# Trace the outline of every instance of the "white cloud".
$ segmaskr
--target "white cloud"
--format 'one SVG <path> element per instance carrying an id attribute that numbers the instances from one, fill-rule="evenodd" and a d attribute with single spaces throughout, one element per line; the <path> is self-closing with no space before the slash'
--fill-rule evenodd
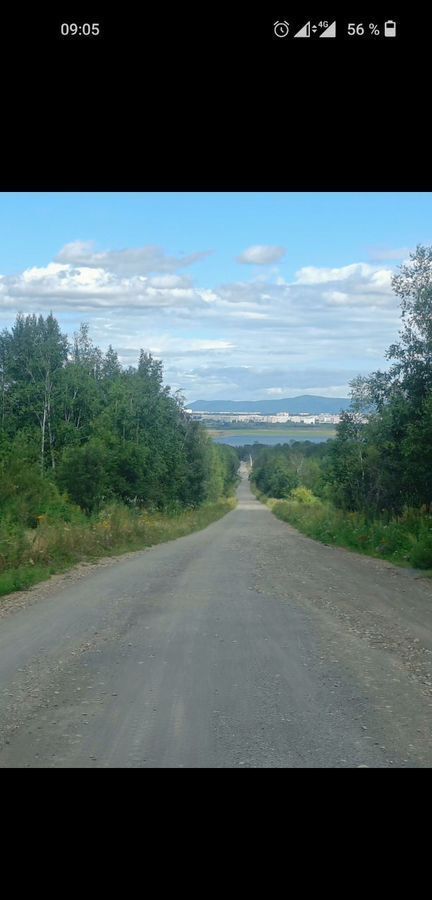
<path id="1" fill-rule="evenodd" d="M 233 342 L 226 340 L 196 339 L 178 338 L 167 335 L 160 336 L 148 339 L 148 347 L 151 353 L 155 355 L 170 355 L 178 357 L 190 354 L 205 353 L 218 353 L 226 351 L 232 351 L 236 348 Z M 134 347 L 138 350 L 141 345 L 139 341 L 134 341 Z"/>
<path id="2" fill-rule="evenodd" d="M 291 383 L 281 387 L 265 389 L 264 393 L 267 397 L 276 399 L 286 397 L 291 397 L 298 396 L 299 393 L 307 395 L 323 395 L 329 397 L 344 397 L 348 396 L 349 388 L 349 382 L 345 381 L 344 383 L 335 385 L 327 384 L 323 388 L 322 384 L 317 386 L 309 386 L 307 382 L 307 386 L 293 387 Z M 309 373 L 308 381 L 309 381 L 313 372 Z"/>
<path id="3" fill-rule="evenodd" d="M 302 284 L 320 284 L 344 281 L 350 281 L 357 282 L 370 279 L 379 274 L 382 282 L 385 272 L 388 285 L 390 282 L 391 270 L 383 270 L 369 264 L 363 263 L 357 263 L 339 268 L 331 268 L 303 267 L 296 273 L 297 277 L 297 283 Z"/>
<path id="4" fill-rule="evenodd" d="M 324 291 L 323 296 L 330 304 L 339 305 L 345 305 L 350 302 L 352 298 L 347 293 L 339 291 Z M 355 302 L 357 302 L 357 298 L 355 298 Z"/>
<path id="5" fill-rule="evenodd" d="M 152 257 L 147 247 L 139 262 L 140 272 L 132 271 L 138 266 L 137 251 L 96 254 L 91 245 L 76 242 L 63 248 L 56 261 L 30 268 L 13 276 L 0 276 L 0 317 L 6 328 L 12 324 L 16 311 L 42 313 L 52 310 L 70 336 L 82 320 L 89 322 L 93 338 L 104 350 L 110 342 L 117 349 L 123 364 L 136 364 L 139 348 L 148 349 L 164 361 L 167 382 L 176 387 L 189 387 L 189 400 L 214 396 L 248 398 L 268 396 L 264 391 L 282 391 L 274 396 L 289 396 L 303 392 L 343 395 L 340 391 L 356 373 L 386 365 L 383 352 L 396 338 L 399 325 L 399 304 L 391 289 L 391 268 L 359 262 L 337 268 L 303 267 L 290 282 L 271 270 L 265 278 L 196 287 L 188 276 L 169 267 L 183 268 L 184 260 L 170 260 L 160 248 Z M 144 272 L 142 268 L 157 265 L 163 268 Z M 209 362 L 218 361 L 209 372 Z"/>
<path id="6" fill-rule="evenodd" d="M 68 264 L 49 263 L 46 267 L 34 267 L 14 276 L 0 276 L 0 303 L 11 301 L 24 310 L 30 302 L 38 304 L 42 309 L 75 309 L 92 311 L 98 308 L 127 309 L 131 307 L 152 308 L 175 307 L 186 303 L 192 308 L 198 304 L 205 304 L 199 292 L 192 287 L 190 279 L 176 275 L 169 275 L 152 277 L 135 275 L 128 277 L 99 268 L 93 268 Z"/>
<path id="7" fill-rule="evenodd" d="M 149 282 L 151 286 L 158 288 L 190 287 L 192 284 L 192 280 L 187 276 L 181 276 L 173 274 L 171 275 L 163 275 L 152 277 Z"/>
<path id="8" fill-rule="evenodd" d="M 248 320 L 265 320 L 270 318 L 267 314 L 258 312 L 238 310 L 236 310 L 227 314 L 232 318 Z"/>
<path id="9" fill-rule="evenodd" d="M 237 257 L 237 261 L 244 264 L 265 265 L 280 261 L 286 252 L 283 247 L 260 245 L 255 245 L 248 248 Z"/>
<path id="10" fill-rule="evenodd" d="M 70 264 L 76 266 L 95 267 L 99 269 L 105 269 L 121 275 L 139 275 L 151 273 L 175 272 L 180 267 L 188 266 L 205 258 L 211 251 L 196 252 L 184 257 L 176 258 L 167 256 L 162 248 L 154 245 L 148 245 L 141 248 L 136 248 L 114 251 L 94 252 L 94 242 L 75 241 L 65 245 L 56 257 L 56 262 Z"/>

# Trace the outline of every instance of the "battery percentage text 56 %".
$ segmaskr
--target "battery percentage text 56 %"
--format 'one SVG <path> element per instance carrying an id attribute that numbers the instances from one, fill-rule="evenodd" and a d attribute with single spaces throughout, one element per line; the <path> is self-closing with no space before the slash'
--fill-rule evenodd
<path id="1" fill-rule="evenodd" d="M 356 35 L 361 36 L 365 34 L 365 27 L 363 23 L 348 23 L 347 30 L 349 35 Z M 380 30 L 378 26 L 374 23 L 369 23 L 368 28 L 371 33 L 371 36 L 380 36 Z"/>

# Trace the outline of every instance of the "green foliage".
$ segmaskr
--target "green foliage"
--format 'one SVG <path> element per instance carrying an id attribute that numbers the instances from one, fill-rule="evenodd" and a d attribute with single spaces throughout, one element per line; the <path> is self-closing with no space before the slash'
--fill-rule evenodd
<path id="1" fill-rule="evenodd" d="M 220 445 L 211 443 L 210 452 L 210 468 L 207 485 L 207 499 L 213 501 L 219 497 L 228 496 L 232 494 L 237 483 L 238 458 L 234 448 L 227 445 Z"/>
<path id="2" fill-rule="evenodd" d="M 82 508 L 86 513 L 90 513 L 99 506 L 102 500 L 107 479 L 101 452 L 102 447 L 89 443 L 83 446 L 66 449 L 63 455 L 57 474 L 57 479 L 62 490 L 66 491 L 71 500 Z"/>
<path id="3" fill-rule="evenodd" d="M 16 567 L 2 572 L 0 567 L 0 597 L 15 591 L 26 590 L 39 582 L 44 580 L 59 569 L 48 566 L 25 565 Z"/>
<path id="4" fill-rule="evenodd" d="M 220 518 L 234 508 L 235 502 L 232 498 L 222 498 L 213 503 L 206 503 L 195 509 L 182 509 L 171 515 L 138 511 L 114 501 L 92 516 L 84 516 L 71 523 L 50 521 L 48 517 L 42 517 L 35 531 L 27 531 L 17 526 L 0 524 L 0 596 L 15 590 L 25 589 L 57 572 L 63 571 L 75 563 L 84 560 L 95 560 L 101 557 L 136 550 L 180 537 L 206 527 L 212 522 Z"/>
<path id="5" fill-rule="evenodd" d="M 13 455 L 0 461 L 0 514 L 2 522 L 14 523 L 18 526 L 29 527 L 36 527 L 38 518 L 44 515 L 63 516 L 67 505 L 55 484 L 42 475 L 39 467 L 33 463 L 26 463 L 18 455 Z"/>
<path id="6" fill-rule="evenodd" d="M 141 350 L 136 368 L 122 369 L 115 350 L 110 346 L 105 354 L 91 342 L 88 324 L 82 324 L 70 345 L 51 314 L 47 318 L 19 315 L 11 331 L 4 330 L 0 337 L 0 458 L 3 462 L 3 478 L 13 471 L 11 447 L 19 447 L 22 465 L 30 465 L 29 476 L 35 490 L 52 492 L 54 484 L 89 515 L 106 500 L 116 498 L 128 504 L 159 509 L 189 508 L 228 493 L 236 479 L 238 460 L 231 448 L 216 448 L 200 425 L 190 420 L 184 410 L 182 398 L 163 385 L 162 362 Z M 45 488 L 33 471 L 36 463 L 42 475 L 50 473 Z M 35 515 L 45 512 L 46 501 L 41 498 Z"/>
<path id="7" fill-rule="evenodd" d="M 335 440 L 327 441 L 318 455 L 308 451 L 305 445 L 261 450 L 255 455 L 252 477 L 257 487 L 266 496 L 290 498 L 288 503 L 275 505 L 273 510 L 312 537 L 422 568 L 432 568 L 432 341 L 432 247 L 419 246 L 392 281 L 395 294 L 400 298 L 402 322 L 399 341 L 389 348 L 386 355 L 393 363 L 386 372 L 377 371 L 368 376 L 357 376 L 351 383 L 351 409 L 341 415 Z M 320 503 L 304 503 L 297 492 L 286 490 L 281 473 L 294 470 L 302 486 L 320 498 Z"/>
<path id="8" fill-rule="evenodd" d="M 279 498 L 288 497 L 293 489 L 299 485 L 299 479 L 293 463 L 290 458 L 289 449 L 285 454 L 277 447 L 272 450 L 264 450 L 256 459 L 253 469 L 253 479 L 259 491 L 272 497 Z"/>
<path id="9" fill-rule="evenodd" d="M 318 500 L 311 504 L 291 500 L 279 501 L 272 506 L 272 512 L 279 518 L 289 523 L 305 534 L 324 543 L 340 546 L 375 557 L 387 559 L 396 564 L 423 569 L 432 569 L 432 517 L 421 511 L 406 508 L 401 516 L 392 518 L 385 522 L 381 519 L 372 520 L 362 513 L 345 511 Z"/>
<path id="10" fill-rule="evenodd" d="M 291 491 L 291 499 L 296 502 L 303 504 L 311 505 L 315 504 L 319 502 L 318 498 L 313 494 L 313 492 L 306 487 L 300 486 Z"/>
<path id="11" fill-rule="evenodd" d="M 91 341 L 88 325 L 83 323 L 70 346 L 51 313 L 48 317 L 19 315 L 11 330 L 0 333 L 0 573 L 10 570 L 22 571 L 16 581 L 25 584 L 27 576 L 33 584 L 37 567 L 70 562 L 83 556 L 83 542 L 98 555 L 100 547 L 117 547 L 135 540 L 142 543 L 142 528 L 130 516 L 147 513 L 167 517 L 188 515 L 189 528 L 192 514 L 210 503 L 213 512 L 221 498 L 229 497 L 236 483 L 239 459 L 233 448 L 215 446 L 203 428 L 185 413 L 182 397 L 163 384 L 162 363 L 141 350 L 136 368 L 123 369 L 111 345 L 105 354 Z M 109 504 L 104 527 L 90 523 Z M 168 534 L 162 519 L 159 524 L 161 535 Z"/>
<path id="12" fill-rule="evenodd" d="M 255 453 L 251 478 L 257 489 L 265 495 L 280 499 L 289 497 L 296 488 L 302 485 L 319 493 L 322 488 L 323 477 L 320 461 L 323 456 L 325 446 L 306 441 L 289 444 L 281 444 L 271 448 L 262 446 Z"/>
<path id="13" fill-rule="evenodd" d="M 432 247 L 418 246 L 407 264 L 403 265 L 393 279 L 393 288 L 401 303 L 402 324 L 399 341 L 389 347 L 386 357 L 394 362 L 386 372 L 377 371 L 366 377 L 358 377 L 351 383 L 352 405 L 356 411 L 372 411 L 369 421 L 353 440 L 350 448 L 343 444 L 342 435 L 343 427 L 339 426 L 337 443 L 329 480 L 335 487 L 335 500 L 341 507 L 369 511 L 376 515 L 384 509 L 398 515 L 405 506 L 420 506 L 432 502 Z"/>

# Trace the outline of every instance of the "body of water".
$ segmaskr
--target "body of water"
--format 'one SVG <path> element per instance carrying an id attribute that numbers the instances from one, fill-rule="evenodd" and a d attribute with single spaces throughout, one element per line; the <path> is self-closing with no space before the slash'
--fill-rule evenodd
<path id="1" fill-rule="evenodd" d="M 249 444 L 258 443 L 272 446 L 284 443 L 292 443 L 295 441 L 300 441 L 309 440 L 310 442 L 317 443 L 328 440 L 329 436 L 317 436 L 293 438 L 289 437 L 270 435 L 257 436 L 247 435 L 230 435 L 213 439 L 215 443 L 226 444 L 237 447 L 243 446 Z"/>

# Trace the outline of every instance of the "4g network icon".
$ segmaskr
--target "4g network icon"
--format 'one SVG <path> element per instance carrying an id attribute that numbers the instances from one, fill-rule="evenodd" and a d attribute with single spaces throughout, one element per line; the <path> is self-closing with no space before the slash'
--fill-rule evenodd
<path id="1" fill-rule="evenodd" d="M 327 21 L 322 21 L 312 24 L 309 20 L 291 35 L 295 38 L 309 38 L 313 36 L 321 38 L 336 38 L 336 20 L 330 23 Z M 281 38 L 286 38 L 290 33 L 290 23 L 285 20 L 282 21 L 278 20 L 273 25 L 273 32 L 276 37 Z"/>
<path id="2" fill-rule="evenodd" d="M 318 22 L 307 21 L 306 23 L 291 23 L 286 20 L 278 20 L 273 23 L 273 35 L 277 38 L 283 39 L 288 37 L 293 38 L 336 38 L 336 20 L 331 22 L 322 20 Z M 366 38 L 396 38 L 398 25 L 393 19 L 382 22 L 376 20 L 372 22 L 359 22 L 345 23 L 340 30 L 344 37 Z"/>

